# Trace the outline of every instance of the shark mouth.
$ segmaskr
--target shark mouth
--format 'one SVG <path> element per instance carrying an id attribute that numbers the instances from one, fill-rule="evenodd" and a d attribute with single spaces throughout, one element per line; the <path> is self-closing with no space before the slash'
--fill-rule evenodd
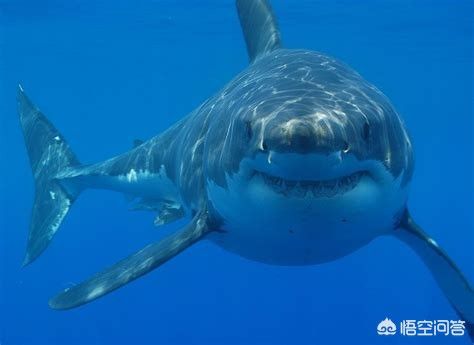
<path id="1" fill-rule="evenodd" d="M 368 176 L 368 171 L 359 171 L 348 175 L 333 179 L 321 180 L 289 180 L 276 176 L 271 175 L 257 170 L 255 175 L 261 177 L 265 184 L 271 187 L 276 193 L 281 194 L 287 197 L 290 196 L 301 198 L 310 197 L 314 197 L 318 198 L 325 197 L 329 198 L 337 195 L 346 193 L 355 188 L 364 176 Z"/>

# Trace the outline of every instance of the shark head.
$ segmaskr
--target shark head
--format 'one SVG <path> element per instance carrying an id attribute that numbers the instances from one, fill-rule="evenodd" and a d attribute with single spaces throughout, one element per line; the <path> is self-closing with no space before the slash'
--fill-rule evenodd
<path id="1" fill-rule="evenodd" d="M 366 243 L 379 234 L 392 228 L 405 204 L 413 163 L 410 139 L 400 118 L 386 97 L 347 66 L 333 59 L 314 52 L 279 50 L 254 63 L 249 70 L 232 82 L 217 99 L 216 106 L 221 117 L 231 116 L 230 125 L 210 128 L 206 152 L 209 199 L 229 229 L 249 229 L 234 235 L 248 242 L 264 240 L 277 251 L 293 244 L 294 253 L 311 251 L 305 260 L 300 253 L 294 258 L 283 257 L 281 263 L 325 261 L 344 255 Z M 273 251 L 269 257 L 278 257 Z"/>

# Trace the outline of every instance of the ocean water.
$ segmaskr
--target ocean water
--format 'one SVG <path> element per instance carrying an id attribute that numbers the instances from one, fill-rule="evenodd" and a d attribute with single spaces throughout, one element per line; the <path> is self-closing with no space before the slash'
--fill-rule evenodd
<path id="1" fill-rule="evenodd" d="M 88 190 L 79 198 L 47 251 L 32 265 L 22 268 L 34 187 L 16 111 L 16 87 L 20 81 L 31 98 L 65 136 L 82 163 L 97 162 L 130 149 L 135 138 L 148 139 L 179 120 L 248 65 L 246 51 L 233 0 L 172 1 L 168 0 L 110 1 L 0 0 L 0 345 L 53 344 L 463 344 L 469 344 L 468 337 L 384 337 L 376 335 L 377 324 L 387 317 L 393 320 L 458 320 L 457 316 L 420 259 L 403 244 L 392 238 L 380 238 L 345 258 L 323 265 L 303 267 L 276 267 L 253 262 L 227 252 L 204 240 L 148 275 L 95 302 L 70 311 L 49 310 L 48 299 L 62 289 L 75 284 L 133 252 L 186 224 L 186 220 L 160 228 L 153 227 L 153 214 L 129 211 L 123 196 L 112 192 Z M 306 48 L 326 53 L 349 64 L 388 96 L 405 121 L 413 139 L 416 163 L 409 204 L 413 217 L 446 250 L 470 281 L 474 283 L 473 64 L 473 1 L 428 0 L 348 1 L 272 0 L 286 48 Z"/>

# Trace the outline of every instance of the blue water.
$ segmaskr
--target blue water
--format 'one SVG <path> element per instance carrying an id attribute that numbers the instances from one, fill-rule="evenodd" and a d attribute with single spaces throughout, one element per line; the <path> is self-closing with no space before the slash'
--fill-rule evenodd
<path id="1" fill-rule="evenodd" d="M 468 337 L 379 337 L 375 326 L 387 316 L 393 320 L 413 319 L 418 320 L 459 319 L 425 267 L 410 249 L 391 238 L 379 238 L 352 255 L 325 265 L 306 267 L 274 267 L 245 260 L 203 241 L 148 275 L 106 297 L 78 309 L 64 312 L 49 310 L 47 302 L 52 295 L 182 226 L 183 222 L 155 229 L 151 213 L 129 212 L 121 194 L 89 190 L 79 198 L 50 247 L 36 263 L 21 269 L 33 196 L 33 182 L 16 113 L 16 83 L 21 82 L 30 96 L 62 132 L 82 162 L 96 162 L 129 149 L 136 138 L 151 138 L 188 113 L 247 65 L 247 55 L 232 0 L 170 1 L 0 0 L 0 344 L 397 344 L 469 344 Z M 345 61 L 380 88 L 391 100 L 405 120 L 413 139 L 417 163 L 408 204 L 415 218 L 457 262 L 470 281 L 474 282 L 473 165 L 473 1 L 428 0 L 350 1 L 273 0 L 286 47 L 315 49 Z"/>

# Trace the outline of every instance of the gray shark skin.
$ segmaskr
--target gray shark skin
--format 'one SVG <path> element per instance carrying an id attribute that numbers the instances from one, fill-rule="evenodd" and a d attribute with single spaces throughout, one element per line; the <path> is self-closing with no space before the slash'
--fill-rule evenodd
<path id="1" fill-rule="evenodd" d="M 226 85 L 223 89 L 165 132 L 147 141 L 137 141 L 130 151 L 105 161 L 89 165 L 81 165 L 62 136 L 28 98 L 20 86 L 18 93 L 18 109 L 36 184 L 36 192 L 25 264 L 32 262 L 44 251 L 80 192 L 87 188 L 107 189 L 123 193 L 139 200 L 134 208 L 157 212 L 157 224 L 163 224 L 185 216 L 192 219 L 185 228 L 159 242 L 150 245 L 86 281 L 64 291 L 49 301 L 54 309 L 68 309 L 87 303 L 116 289 L 152 270 L 197 241 L 207 239 L 228 250 L 253 260 L 278 265 L 308 265 L 328 262 L 349 254 L 381 235 L 392 235 L 412 247 L 426 264 L 451 303 L 471 331 L 474 320 L 474 294 L 471 286 L 456 266 L 430 237 L 413 221 L 406 207 L 409 187 L 414 167 L 413 153 L 410 138 L 401 119 L 388 99 L 350 67 L 328 56 L 307 50 L 284 49 L 276 21 L 268 2 L 264 0 L 236 0 L 237 8 L 249 55 L 250 65 Z"/>

